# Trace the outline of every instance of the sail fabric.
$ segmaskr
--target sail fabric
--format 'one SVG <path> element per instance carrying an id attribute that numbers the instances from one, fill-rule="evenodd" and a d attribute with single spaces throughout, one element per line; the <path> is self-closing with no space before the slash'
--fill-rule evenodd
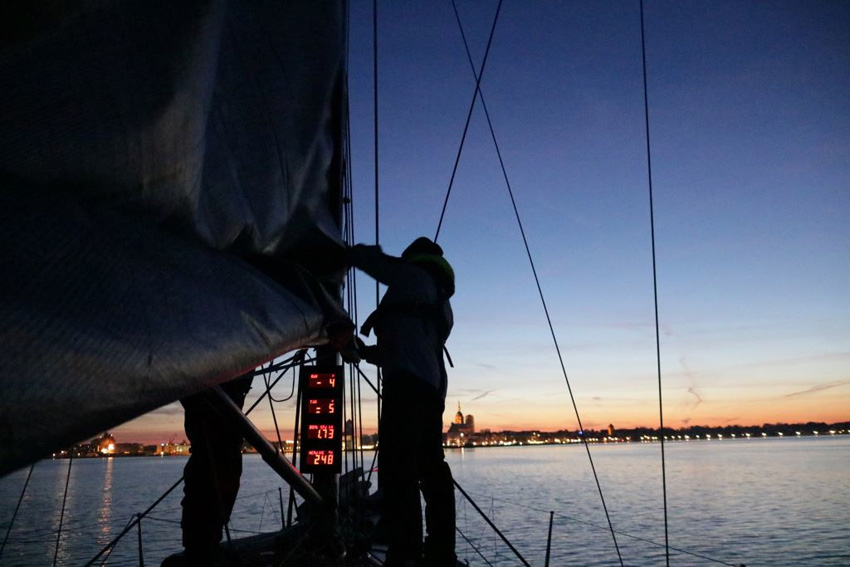
<path id="1" fill-rule="evenodd" d="M 291 349 L 323 342 L 328 326 L 347 319 L 338 302 L 341 279 L 341 186 L 344 144 L 344 6 L 342 0 L 222 2 L 160 0 L 141 3 L 93 1 L 25 8 L 0 41 L 0 432 L 0 475 L 153 409 L 236 376 Z"/>

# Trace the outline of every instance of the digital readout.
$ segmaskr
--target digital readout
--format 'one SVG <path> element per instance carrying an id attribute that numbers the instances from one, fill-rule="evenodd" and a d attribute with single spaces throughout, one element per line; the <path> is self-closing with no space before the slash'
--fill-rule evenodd
<path id="1" fill-rule="evenodd" d="M 308 439 L 332 440 L 335 439 L 335 429 L 334 425 L 322 424 L 308 424 Z"/>
<path id="2" fill-rule="evenodd" d="M 331 415 L 335 414 L 335 399 L 312 399 L 308 399 L 308 415 Z"/>
<path id="3" fill-rule="evenodd" d="M 334 464 L 335 458 L 335 451 L 331 450 L 310 450 L 307 454 L 307 463 L 312 466 L 330 466 Z"/>
<path id="4" fill-rule="evenodd" d="M 336 380 L 336 373 L 309 373 L 308 386 L 311 388 L 325 388 L 330 389 L 335 388 Z"/>

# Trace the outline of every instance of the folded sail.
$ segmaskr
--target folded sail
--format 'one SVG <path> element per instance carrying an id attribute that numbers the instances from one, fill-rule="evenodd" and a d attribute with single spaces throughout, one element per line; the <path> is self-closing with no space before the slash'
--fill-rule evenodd
<path id="1" fill-rule="evenodd" d="M 321 341 L 326 325 L 346 317 L 335 300 L 340 280 L 341 188 L 344 121 L 344 7 L 341 2 L 175 2 L 171 0 L 140 3 L 89 2 L 22 15 L 0 44 L 0 372 L 0 475 L 183 396 L 229 379 L 288 350 Z"/>

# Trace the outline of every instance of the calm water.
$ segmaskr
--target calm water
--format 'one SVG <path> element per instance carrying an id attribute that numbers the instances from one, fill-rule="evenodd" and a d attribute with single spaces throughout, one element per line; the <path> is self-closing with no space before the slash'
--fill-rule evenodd
<path id="1" fill-rule="evenodd" d="M 691 553 L 671 551 L 671 564 L 682 566 L 742 564 L 749 566 L 850 566 L 850 437 L 792 439 L 702 441 L 667 445 L 668 526 L 671 546 Z M 620 564 L 585 451 L 581 446 L 539 446 L 450 451 L 447 456 L 459 483 L 533 566 L 544 565 L 550 511 L 554 512 L 550 565 L 603 566 Z M 57 561 L 59 565 L 84 565 L 130 521 L 133 515 L 143 511 L 181 476 L 184 458 L 121 458 L 73 461 Z M 664 528 L 659 445 L 592 446 L 591 451 L 625 566 L 664 565 Z M 69 461 L 45 461 L 37 464 L 0 563 L 4 565 L 52 565 Z M 280 525 L 279 481 L 257 456 L 247 456 L 243 486 L 234 514 L 233 535 L 276 530 Z M 467 502 L 458 497 L 458 526 L 470 543 L 459 537 L 459 555 L 473 565 L 516 565 L 521 564 Z M 179 548 L 179 487 L 142 522 L 144 563 L 154 565 Z M 0 538 L 4 538 L 26 477 L 25 469 L 0 480 Z M 139 563 L 138 533 L 136 529 L 113 550 L 108 565 L 135 565 Z"/>

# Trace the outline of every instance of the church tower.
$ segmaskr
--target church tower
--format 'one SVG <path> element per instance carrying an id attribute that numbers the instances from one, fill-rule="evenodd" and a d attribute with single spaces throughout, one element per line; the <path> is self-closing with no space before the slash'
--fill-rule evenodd
<path id="1" fill-rule="evenodd" d="M 464 417 L 461 411 L 461 406 L 459 401 L 458 403 L 458 410 L 455 416 L 453 423 L 456 424 L 464 424 Z"/>

